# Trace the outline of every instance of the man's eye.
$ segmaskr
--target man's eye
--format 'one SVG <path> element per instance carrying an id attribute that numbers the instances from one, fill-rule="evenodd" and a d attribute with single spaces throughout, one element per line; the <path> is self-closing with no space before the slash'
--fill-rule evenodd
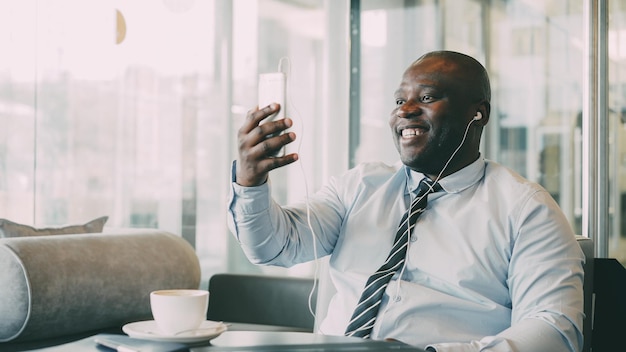
<path id="1" fill-rule="evenodd" d="M 396 106 L 399 106 L 404 104 L 404 100 L 400 99 L 396 99 Z"/>
<path id="2" fill-rule="evenodd" d="M 428 95 L 424 95 L 423 97 L 422 95 L 421 101 L 424 102 L 430 102 L 434 100 L 435 98 L 432 96 Z"/>

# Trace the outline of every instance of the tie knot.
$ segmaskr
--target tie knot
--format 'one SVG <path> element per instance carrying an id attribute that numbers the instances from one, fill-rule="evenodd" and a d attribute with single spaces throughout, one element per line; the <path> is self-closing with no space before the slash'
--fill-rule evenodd
<path id="1" fill-rule="evenodd" d="M 420 182 L 418 188 L 417 197 L 422 196 L 425 194 L 441 191 L 442 187 L 437 183 L 425 177 Z"/>

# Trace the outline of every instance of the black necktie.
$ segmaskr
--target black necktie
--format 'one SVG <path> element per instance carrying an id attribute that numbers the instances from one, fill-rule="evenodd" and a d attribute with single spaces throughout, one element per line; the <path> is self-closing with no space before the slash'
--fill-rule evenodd
<path id="1" fill-rule="evenodd" d="M 411 204 L 408 211 L 403 215 L 398 229 L 396 235 L 392 249 L 385 262 L 368 280 L 359 301 L 346 330 L 345 335 L 367 338 L 369 337 L 375 321 L 384 292 L 391 278 L 404 264 L 409 238 L 416 221 L 426 207 L 428 194 L 434 192 L 441 190 L 441 186 L 432 182 L 429 178 L 425 178 L 420 181 L 417 195 Z"/>

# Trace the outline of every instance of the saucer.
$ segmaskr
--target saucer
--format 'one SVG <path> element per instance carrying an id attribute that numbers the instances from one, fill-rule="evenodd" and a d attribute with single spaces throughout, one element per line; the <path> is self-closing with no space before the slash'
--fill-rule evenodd
<path id="1" fill-rule="evenodd" d="M 168 335 L 163 335 L 160 331 L 154 320 L 129 323 L 122 327 L 122 331 L 132 338 L 144 339 L 158 341 L 167 341 L 171 342 L 190 343 L 204 341 L 208 341 L 218 336 L 227 330 L 227 325 L 221 322 L 209 321 L 204 321 L 197 329 L 174 336 Z"/>

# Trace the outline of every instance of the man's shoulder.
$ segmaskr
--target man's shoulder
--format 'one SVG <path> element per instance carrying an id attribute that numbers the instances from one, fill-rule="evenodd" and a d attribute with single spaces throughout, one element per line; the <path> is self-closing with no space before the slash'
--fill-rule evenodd
<path id="1" fill-rule="evenodd" d="M 535 192 L 546 191 L 541 185 L 528 179 L 515 170 L 494 161 L 489 160 L 485 160 L 485 182 L 493 186 L 497 185 L 509 190 L 510 192 L 537 193 Z"/>
<path id="2" fill-rule="evenodd" d="M 376 188 L 381 185 L 393 179 L 400 177 L 405 174 L 403 170 L 403 166 L 401 162 L 390 165 L 382 162 L 364 162 L 357 165 L 335 178 L 335 183 L 344 185 L 349 188 L 358 187 L 365 185 L 369 188 L 372 187 Z"/>
<path id="3" fill-rule="evenodd" d="M 402 162 L 397 162 L 392 164 L 388 164 L 383 162 L 375 161 L 368 162 L 364 162 L 357 165 L 347 172 L 352 172 L 362 174 L 394 174 L 403 168 Z"/>

